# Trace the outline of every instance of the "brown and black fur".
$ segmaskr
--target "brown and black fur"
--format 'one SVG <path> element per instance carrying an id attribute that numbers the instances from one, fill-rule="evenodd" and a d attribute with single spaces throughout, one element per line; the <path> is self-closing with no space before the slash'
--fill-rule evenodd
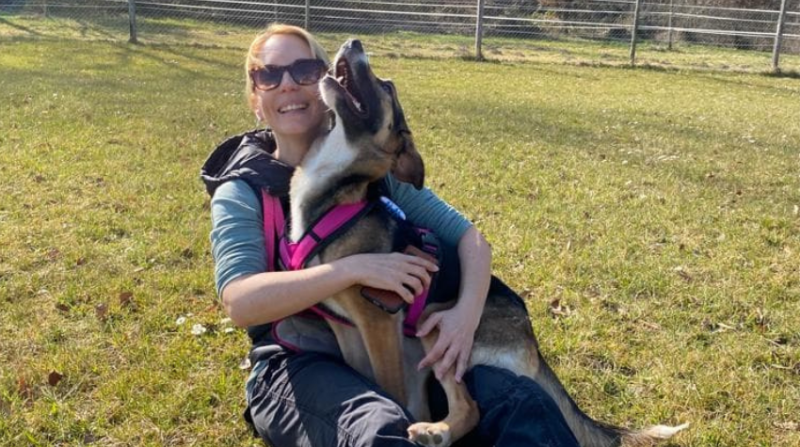
<path id="1" fill-rule="evenodd" d="M 293 177 L 291 189 L 292 215 L 291 238 L 297 241 L 306 226 L 336 204 L 357 202 L 368 196 L 372 183 L 392 172 L 399 179 L 421 187 L 424 180 L 424 163 L 415 148 L 393 85 L 374 76 L 359 41 L 349 41 L 342 46 L 334 62 L 335 77 L 329 76 L 321 81 L 320 88 L 323 99 L 336 117 L 332 130 L 316 142 Z M 555 401 L 582 447 L 635 446 L 649 445 L 670 437 L 685 427 L 656 426 L 640 431 L 631 431 L 592 420 L 579 409 L 540 354 L 537 341 L 525 309 L 511 304 L 502 296 L 488 296 L 476 335 L 469 366 L 482 364 L 502 367 L 531 378 L 541 385 Z M 363 298 L 358 287 L 353 287 L 324 300 L 327 306 L 350 319 L 356 327 L 331 324 L 346 362 L 364 375 L 373 379 L 398 401 L 406 405 L 418 421 L 429 421 L 424 383 L 431 370 L 416 372 L 416 365 L 437 339 L 435 331 L 421 340 L 404 337 L 402 333 L 402 313 L 391 315 Z M 465 434 L 478 423 L 478 410 L 464 386 L 455 383 L 452 370 L 441 380 L 448 398 L 449 416 L 442 422 L 414 424 L 409 430 L 410 437 L 423 445 L 445 447 Z M 325 263 L 356 253 L 388 253 L 394 249 L 394 235 L 398 226 L 382 212 L 371 212 L 319 254 L 315 262 Z M 449 303 L 428 307 L 425 314 L 454 305 Z"/>

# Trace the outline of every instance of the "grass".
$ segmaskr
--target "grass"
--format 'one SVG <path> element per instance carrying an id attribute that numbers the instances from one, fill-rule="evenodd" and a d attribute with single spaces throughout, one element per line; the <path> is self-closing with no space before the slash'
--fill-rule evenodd
<path id="1" fill-rule="evenodd" d="M 418 39 L 416 58 L 403 58 L 366 40 L 377 72 L 396 81 L 434 190 L 470 217 L 493 243 L 495 271 L 525 296 L 545 355 L 583 408 L 596 418 L 627 425 L 692 422 L 692 427 L 674 440 L 680 446 L 792 446 L 800 444 L 800 220 L 799 211 L 800 83 L 797 79 L 704 70 L 633 70 L 612 65 L 549 60 L 482 63 L 430 56 L 442 43 Z M 17 36 L 0 39 L 0 176 L 0 322 L 0 445 L 256 445 L 241 419 L 245 371 L 238 367 L 248 348 L 247 336 L 227 323 L 214 295 L 209 243 L 208 199 L 198 178 L 199 167 L 215 143 L 254 124 L 242 97 L 241 66 L 243 38 L 235 48 L 224 41 L 217 46 L 157 45 L 135 46 L 112 41 Z M 209 329 L 200 336 L 191 334 L 196 323 Z M 567 312 L 551 313 L 555 299 Z M 331 50 L 340 35 L 324 38 Z"/>

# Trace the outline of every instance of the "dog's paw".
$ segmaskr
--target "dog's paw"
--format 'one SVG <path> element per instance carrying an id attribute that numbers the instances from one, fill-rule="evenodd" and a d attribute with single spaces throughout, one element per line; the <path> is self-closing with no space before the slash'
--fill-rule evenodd
<path id="1" fill-rule="evenodd" d="M 418 444 L 427 447 L 447 447 L 451 445 L 451 435 L 449 426 L 441 422 L 436 423 L 415 423 L 408 428 L 409 439 Z"/>

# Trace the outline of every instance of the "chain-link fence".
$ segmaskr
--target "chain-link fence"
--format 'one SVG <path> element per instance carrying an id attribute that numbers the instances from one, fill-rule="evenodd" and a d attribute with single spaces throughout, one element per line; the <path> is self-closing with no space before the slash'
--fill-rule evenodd
<path id="1" fill-rule="evenodd" d="M 33 34 L 66 36 L 74 34 L 82 38 L 127 39 L 149 43 L 177 43 L 246 46 L 250 41 L 242 33 L 249 34 L 271 22 L 283 22 L 304 26 L 319 34 L 345 34 L 381 38 L 385 51 L 420 52 L 421 42 L 430 44 L 427 49 L 439 56 L 482 57 L 497 59 L 537 59 L 536 53 L 558 53 L 569 61 L 635 62 L 659 65 L 686 65 L 763 70 L 780 68 L 786 71 L 800 70 L 800 0 L 364 0 L 0 0 L 0 36 Z"/>

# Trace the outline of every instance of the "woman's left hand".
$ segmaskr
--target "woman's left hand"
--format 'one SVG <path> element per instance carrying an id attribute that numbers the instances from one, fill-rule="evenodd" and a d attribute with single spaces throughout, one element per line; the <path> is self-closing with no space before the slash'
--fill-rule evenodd
<path id="1" fill-rule="evenodd" d="M 478 324 L 481 308 L 476 312 L 472 309 L 456 305 L 451 309 L 433 313 L 422 323 L 417 332 L 417 337 L 424 337 L 436 327 L 439 331 L 439 335 L 433 347 L 421 361 L 417 368 L 421 369 L 432 365 L 435 376 L 440 380 L 451 367 L 455 366 L 455 380 L 460 383 L 467 369 L 474 339 L 474 334 Z"/>

